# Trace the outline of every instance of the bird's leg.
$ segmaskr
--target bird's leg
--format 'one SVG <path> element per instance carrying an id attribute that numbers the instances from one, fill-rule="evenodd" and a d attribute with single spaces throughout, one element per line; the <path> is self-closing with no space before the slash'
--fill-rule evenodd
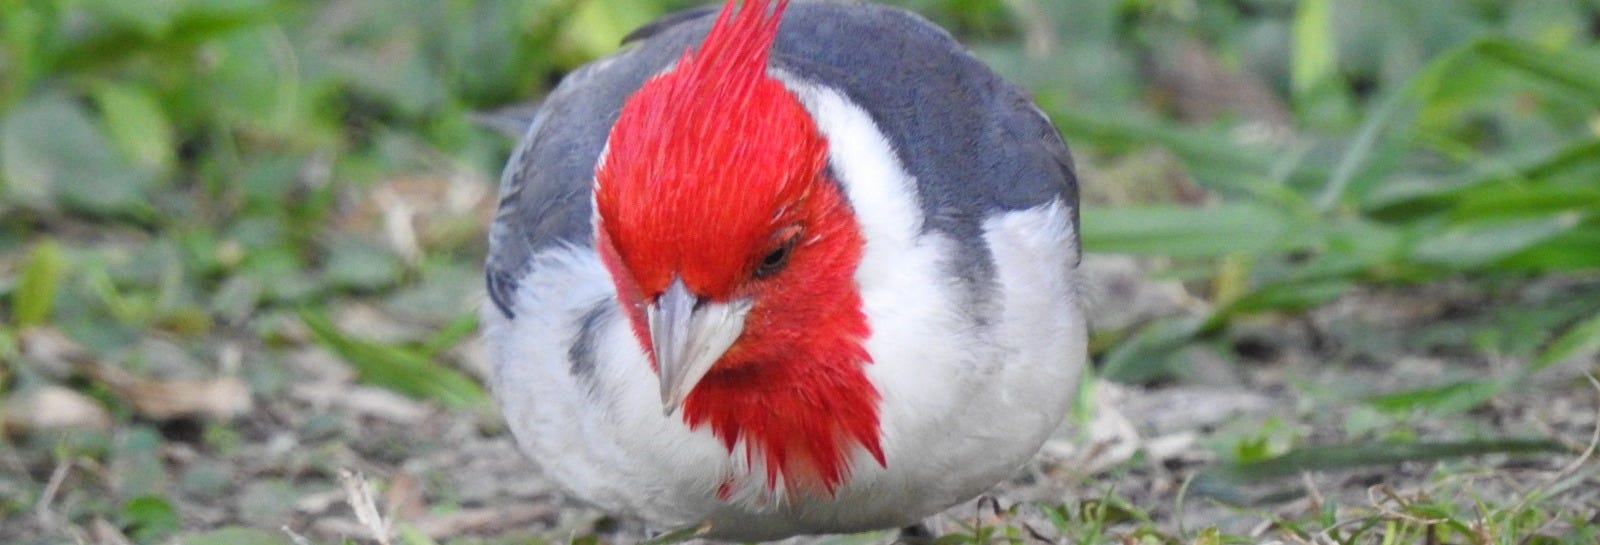
<path id="1" fill-rule="evenodd" d="M 896 544 L 908 545 L 928 545 L 932 544 L 937 536 L 931 531 L 925 523 L 920 522 L 916 524 L 902 528 L 899 536 L 895 541 Z"/>

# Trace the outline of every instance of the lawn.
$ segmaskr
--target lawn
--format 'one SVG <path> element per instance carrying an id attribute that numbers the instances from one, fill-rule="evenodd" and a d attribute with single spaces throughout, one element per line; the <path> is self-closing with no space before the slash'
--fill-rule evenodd
<path id="1" fill-rule="evenodd" d="M 895 0 L 948 28 L 998 71 L 1029 90 L 1071 143 L 1079 171 L 1095 372 L 1083 382 L 1070 422 L 1020 476 L 935 521 L 945 543 L 1587 544 L 1600 542 L 1600 382 L 1600 114 L 1600 2 L 1593 0 Z M 631 542 L 641 528 L 564 501 L 517 453 L 484 388 L 486 366 L 476 331 L 485 240 L 499 170 L 527 111 L 566 72 L 614 50 L 629 30 L 690 0 L 0 0 L 0 543 L 262 544 L 497 544 Z M 892 533 L 807 540 L 803 543 L 887 543 Z"/>

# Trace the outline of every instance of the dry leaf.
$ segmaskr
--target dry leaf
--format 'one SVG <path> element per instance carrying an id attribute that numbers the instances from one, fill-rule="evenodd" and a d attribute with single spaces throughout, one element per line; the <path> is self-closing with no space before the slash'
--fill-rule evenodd
<path id="1" fill-rule="evenodd" d="M 411 399 L 390 390 L 366 386 L 323 382 L 291 386 L 290 394 L 294 399 L 305 402 L 320 409 L 335 408 L 358 416 L 375 418 L 401 424 L 416 424 L 431 414 L 428 405 Z"/>
<path id="2" fill-rule="evenodd" d="M 90 429 L 105 430 L 111 426 L 111 418 L 107 410 L 92 399 L 71 389 L 57 386 L 47 386 L 28 392 L 24 392 L 9 399 L 4 408 L 3 427 L 8 431 L 14 430 L 21 432 L 68 429 Z"/>
<path id="3" fill-rule="evenodd" d="M 248 386 L 241 380 L 235 377 L 223 377 L 210 380 L 157 381 L 151 380 L 138 380 L 126 386 L 121 392 L 140 415 L 157 420 L 165 420 L 186 417 L 196 417 L 211 420 L 227 420 L 243 415 L 252 409 L 253 403 Z"/>
<path id="4" fill-rule="evenodd" d="M 136 377 L 118 368 L 100 364 L 92 369 L 95 378 L 107 384 L 132 406 L 139 415 L 154 420 L 167 420 L 190 417 L 212 420 L 228 420 L 245 414 L 253 408 L 253 400 L 248 385 L 241 379 L 231 376 L 200 380 L 155 380 Z"/>
<path id="5" fill-rule="evenodd" d="M 426 514 L 427 506 L 420 484 L 417 479 L 408 473 L 401 472 L 395 475 L 384 492 L 384 505 L 388 508 L 386 512 L 390 520 L 408 520 L 417 518 Z"/>

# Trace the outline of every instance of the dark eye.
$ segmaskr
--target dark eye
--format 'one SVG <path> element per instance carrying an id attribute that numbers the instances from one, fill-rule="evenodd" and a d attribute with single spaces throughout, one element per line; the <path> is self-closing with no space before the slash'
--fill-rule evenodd
<path id="1" fill-rule="evenodd" d="M 797 236 L 786 239 L 784 243 L 766 255 L 758 265 L 754 273 L 755 278 L 766 278 L 781 272 L 786 266 L 793 249 L 798 240 Z"/>

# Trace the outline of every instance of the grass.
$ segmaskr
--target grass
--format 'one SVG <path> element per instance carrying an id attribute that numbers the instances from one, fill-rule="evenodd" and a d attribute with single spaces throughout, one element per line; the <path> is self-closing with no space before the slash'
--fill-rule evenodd
<path id="1" fill-rule="evenodd" d="M 1083 240 L 1090 253 L 1138 255 L 1141 274 L 1188 297 L 1094 334 L 1098 379 L 1157 396 L 1221 382 L 1267 393 L 1279 410 L 1238 415 L 1200 430 L 1188 462 L 1141 443 L 1103 475 L 1077 475 L 1067 463 L 1035 468 L 1061 489 L 1036 502 L 984 504 L 971 519 L 951 520 L 941 543 L 1244 543 L 1594 543 L 1598 529 L 1588 384 L 1600 338 L 1600 9 L 1593 1 L 1325 0 L 898 0 L 953 31 L 1002 73 L 1030 89 L 1073 146 L 1084 182 Z M 534 501 L 501 488 L 468 487 L 442 455 L 503 440 L 472 351 L 485 227 L 509 140 L 474 123 L 477 114 L 539 97 L 562 73 L 612 50 L 628 29 L 693 1 L 541 0 L 472 2 L 227 0 L 0 0 L 0 367 L 0 542 L 331 543 L 339 538 L 329 497 L 347 467 L 373 473 L 397 519 L 397 543 L 535 543 L 602 539 L 587 524 L 529 513 L 520 525 L 429 537 L 422 521 L 463 521 L 495 505 Z M 1077 417 L 1083 428 L 1116 414 L 1086 402 Z M 205 395 L 238 387 L 251 392 L 249 408 Z"/>

